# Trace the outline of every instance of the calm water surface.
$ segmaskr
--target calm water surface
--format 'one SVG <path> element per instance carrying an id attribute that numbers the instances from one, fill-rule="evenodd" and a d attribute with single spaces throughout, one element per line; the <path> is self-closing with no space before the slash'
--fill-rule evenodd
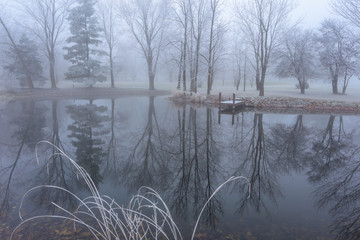
<path id="1" fill-rule="evenodd" d="M 40 164 L 35 161 L 35 144 L 46 139 L 62 149 L 88 171 L 101 193 L 113 197 L 121 205 L 125 205 L 141 186 L 153 187 L 165 200 L 180 227 L 185 239 L 189 238 L 197 216 L 203 205 L 218 186 L 231 176 L 245 176 L 250 179 L 252 188 L 249 200 L 246 181 L 239 181 L 226 186 L 210 203 L 203 214 L 197 237 L 199 239 L 358 239 L 360 222 L 360 116 L 275 114 L 247 112 L 236 115 L 232 124 L 232 116 L 222 115 L 219 123 L 217 108 L 211 108 L 174 105 L 164 97 L 126 97 L 117 99 L 92 100 L 20 101 L 0 104 L 0 239 L 7 239 L 16 225 L 20 223 L 18 212 L 20 201 L 25 192 L 35 186 L 49 184 L 64 187 L 84 197 L 90 195 L 85 186 L 78 180 L 68 160 L 57 156 L 49 165 L 47 160 L 54 149 L 49 145 L 44 144 L 39 147 Z M 36 220 L 25 224 L 15 235 L 15 239 L 84 239 L 91 238 L 85 231 L 75 236 L 72 231 L 72 225 L 62 221 Z M 27 197 L 22 213 L 26 218 L 41 213 L 54 213 L 55 209 L 48 203 L 53 201 L 69 209 L 78 205 L 75 200 L 63 192 L 46 189 L 40 189 Z"/>

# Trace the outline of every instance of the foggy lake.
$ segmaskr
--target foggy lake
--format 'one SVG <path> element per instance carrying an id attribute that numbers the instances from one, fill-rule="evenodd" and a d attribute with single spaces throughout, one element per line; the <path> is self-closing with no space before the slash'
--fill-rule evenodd
<path id="1" fill-rule="evenodd" d="M 185 239 L 189 239 L 197 217 L 203 205 L 218 186 L 232 176 L 246 176 L 252 184 L 249 200 L 247 181 L 239 180 L 226 185 L 207 206 L 201 218 L 197 239 L 316 239 L 357 238 L 359 231 L 360 203 L 359 192 L 360 121 L 359 116 L 260 113 L 254 111 L 235 114 L 233 125 L 231 115 L 222 115 L 220 120 L 217 108 L 200 107 L 187 105 L 176 105 L 164 97 L 133 96 L 114 99 L 81 100 L 65 99 L 36 101 L 26 100 L 0 103 L 0 123 L 2 127 L 0 134 L 0 216 L 0 239 L 8 239 L 13 229 L 20 223 L 18 209 L 23 194 L 33 187 L 46 184 L 60 186 L 84 197 L 90 194 L 66 158 L 56 157 L 48 161 L 54 150 L 50 144 L 40 144 L 38 149 L 39 165 L 36 160 L 35 146 L 39 141 L 46 140 L 64 150 L 67 154 L 88 171 L 101 193 L 109 196 L 121 205 L 125 205 L 141 186 L 151 187 L 161 195 L 168 206 Z M 77 206 L 76 200 L 63 192 L 39 188 L 27 198 L 21 212 L 26 218 L 41 213 L 54 213 L 54 208 L 48 203 L 53 201 L 70 210 Z M 14 238 L 26 235 L 33 239 L 48 239 L 57 234 L 63 239 L 73 239 L 72 225 L 59 220 L 37 219 L 23 225 Z"/>

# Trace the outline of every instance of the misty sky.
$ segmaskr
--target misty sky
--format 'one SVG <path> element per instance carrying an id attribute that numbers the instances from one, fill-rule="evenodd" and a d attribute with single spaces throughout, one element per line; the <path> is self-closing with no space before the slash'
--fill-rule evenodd
<path id="1" fill-rule="evenodd" d="M 293 14 L 297 17 L 303 17 L 303 22 L 304 26 L 312 28 L 316 28 L 319 27 L 320 23 L 325 19 L 333 16 L 331 12 L 331 8 L 328 4 L 332 1 L 330 0 L 298 0 L 298 7 L 294 10 Z"/>

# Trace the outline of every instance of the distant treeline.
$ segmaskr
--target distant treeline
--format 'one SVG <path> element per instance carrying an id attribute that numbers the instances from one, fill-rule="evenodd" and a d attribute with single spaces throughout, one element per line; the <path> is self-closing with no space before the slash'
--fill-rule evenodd
<path id="1" fill-rule="evenodd" d="M 309 86 L 308 81 L 326 74 L 331 81 L 333 93 L 345 93 L 350 79 L 358 77 L 360 12 L 360 0 L 332 0 L 329 7 L 337 14 L 336 18 L 324 20 L 318 29 L 306 29 L 291 15 L 296 9 L 294 0 L 195 0 L 79 0 L 75 2 L 68 0 L 30 0 L 0 3 L 0 16 L 3 60 L 1 64 L 4 70 L 12 75 L 21 87 L 35 88 L 46 83 L 53 88 L 57 88 L 57 83 L 63 79 L 81 83 L 91 86 L 98 82 L 109 82 L 113 89 L 118 81 L 135 77 L 143 72 L 147 76 L 150 90 L 155 89 L 155 80 L 161 75 L 174 80 L 177 89 L 196 93 L 199 86 L 206 86 L 207 94 L 211 94 L 214 81 L 226 79 L 231 80 L 238 91 L 240 87 L 245 91 L 248 83 L 255 84 L 260 96 L 265 96 L 264 82 L 269 74 L 274 74 L 279 77 L 296 79 L 298 87 L 303 95 Z"/>

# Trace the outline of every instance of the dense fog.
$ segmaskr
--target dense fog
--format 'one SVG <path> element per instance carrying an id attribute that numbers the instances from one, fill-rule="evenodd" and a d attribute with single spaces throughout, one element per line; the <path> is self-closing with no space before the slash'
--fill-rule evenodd
<path id="1" fill-rule="evenodd" d="M 345 93 L 350 80 L 355 82 L 358 77 L 358 29 L 360 25 L 360 12 L 358 0 L 331 0 L 320 12 L 327 8 L 334 14 L 319 23 L 309 24 L 301 14 L 301 4 L 291 0 L 236 0 L 232 1 L 218 0 L 153 0 L 149 1 L 133 0 L 79 0 L 75 1 L 63 0 L 31 0 L 27 1 L 6 1 L 1 3 L 0 18 L 1 89 L 28 88 L 40 87 L 49 88 L 83 86 L 94 86 L 115 87 L 118 82 L 147 82 L 149 89 L 154 89 L 159 82 L 173 82 L 174 88 L 185 91 L 197 92 L 198 87 L 206 87 L 206 93 L 210 94 L 214 82 L 231 82 L 238 91 L 247 84 L 255 85 L 261 95 L 265 95 L 264 82 L 271 78 L 291 79 L 302 94 L 306 92 L 310 81 L 317 80 L 332 82 L 332 93 Z"/>

